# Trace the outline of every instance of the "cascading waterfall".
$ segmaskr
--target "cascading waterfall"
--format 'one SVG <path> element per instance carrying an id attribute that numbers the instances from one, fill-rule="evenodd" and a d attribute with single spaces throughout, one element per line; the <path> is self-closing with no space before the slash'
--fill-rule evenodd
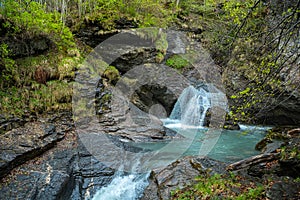
<path id="1" fill-rule="evenodd" d="M 206 114 L 207 110 L 211 107 L 211 100 L 210 93 L 206 92 L 202 87 L 198 90 L 192 86 L 187 87 L 189 88 L 184 89 L 182 93 L 176 103 L 169 118 L 172 120 L 179 120 L 181 124 L 185 125 L 196 126 L 203 126 L 204 124 Z"/>
<path id="2" fill-rule="evenodd" d="M 175 120 L 177 122 L 180 124 L 180 128 L 184 125 L 188 126 L 186 127 L 198 128 L 203 126 L 205 121 L 206 113 L 208 109 L 214 106 L 218 106 L 225 107 L 224 100 L 225 95 L 215 87 L 207 84 L 206 87 L 210 89 L 205 90 L 204 88 L 195 89 L 197 88 L 190 86 L 183 90 L 183 91 L 176 103 L 169 118 L 169 119 L 164 120 L 164 124 L 168 126 L 168 120 L 172 126 Z M 148 179 L 150 172 L 146 173 L 137 173 L 137 170 L 140 165 L 139 161 L 143 160 L 142 159 L 139 154 L 135 160 L 130 162 L 136 163 L 131 167 L 131 172 L 124 172 L 122 165 L 116 174 L 110 184 L 100 189 L 94 196 L 91 200 L 135 200 L 141 198 L 144 190 L 148 184 Z M 123 160 L 126 162 L 126 159 Z"/>
<path id="3" fill-rule="evenodd" d="M 146 173 L 139 173 L 137 172 L 140 165 L 140 159 L 141 159 L 139 154 L 137 154 L 136 159 L 137 160 L 127 161 L 133 163 L 131 167 L 131 171 L 129 172 L 124 172 L 124 166 L 120 166 L 118 170 L 115 174 L 110 184 L 104 187 L 97 191 L 95 195 L 93 196 L 92 200 L 135 200 L 141 198 L 142 195 L 144 190 L 148 184 L 148 179 L 150 172 Z"/>
<path id="4" fill-rule="evenodd" d="M 132 173 L 132 174 L 125 175 L 125 173 L 120 171 L 115 174 L 115 176 L 112 181 L 109 185 L 100 189 L 95 195 L 92 200 L 135 200 L 141 197 L 142 194 L 145 188 L 148 184 L 148 178 L 149 174 L 136 174 Z"/>

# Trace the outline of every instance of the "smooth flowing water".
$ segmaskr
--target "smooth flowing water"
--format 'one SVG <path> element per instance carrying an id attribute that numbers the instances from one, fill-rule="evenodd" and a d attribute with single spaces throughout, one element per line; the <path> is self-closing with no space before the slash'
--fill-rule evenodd
<path id="1" fill-rule="evenodd" d="M 210 96 L 208 92 L 201 88 L 198 90 L 193 87 L 194 86 L 189 86 L 188 88 L 184 89 L 182 93 L 176 103 L 174 107 L 170 116 L 170 119 L 177 120 L 178 120 L 183 124 L 197 126 L 203 126 L 206 112 L 211 106 L 210 100 Z"/>
<path id="2" fill-rule="evenodd" d="M 264 137 L 266 128 L 260 127 L 252 127 L 244 126 L 244 129 L 238 130 L 222 130 L 210 152 L 205 156 L 221 161 L 229 163 L 237 161 L 261 153 L 255 149 L 255 145 Z M 132 146 L 138 147 L 148 151 L 152 151 L 164 148 L 167 144 L 169 148 L 165 148 L 171 153 L 176 151 L 181 148 L 186 149 L 180 157 L 190 155 L 199 155 L 200 149 L 206 137 L 208 130 L 207 128 L 193 127 L 186 128 L 186 126 L 180 127 L 180 124 L 172 124 L 171 129 L 177 131 L 180 135 L 184 136 L 189 135 L 193 135 L 193 138 L 183 138 L 172 141 L 172 143 L 166 141 L 154 142 L 132 143 Z M 208 133 L 213 135 L 213 132 Z M 185 145 L 189 145 L 188 147 Z"/>
<path id="3" fill-rule="evenodd" d="M 125 167 L 121 165 L 116 173 L 115 173 L 113 178 L 110 184 L 104 187 L 97 191 L 95 195 L 93 196 L 92 200 L 132 200 L 139 199 L 143 193 L 143 192 L 145 188 L 148 184 L 148 179 L 150 172 L 143 173 L 139 173 L 137 172 L 140 165 L 141 158 L 142 154 L 137 153 L 136 156 L 136 162 L 134 163 L 129 163 L 131 166 L 131 171 L 129 172 L 125 172 L 124 168 Z"/>
<path id="4" fill-rule="evenodd" d="M 109 185 L 100 189 L 95 195 L 92 200 L 134 200 L 140 198 L 145 188 L 148 184 L 148 179 L 149 173 L 145 174 L 126 174 L 120 171 L 115 174 L 115 176 L 112 181 Z"/>
<path id="5" fill-rule="evenodd" d="M 265 128 L 261 127 L 247 126 L 243 126 L 243 130 L 222 130 L 222 131 L 216 143 L 211 150 L 206 156 L 221 161 L 228 163 L 234 162 L 260 153 L 255 150 L 255 145 L 265 136 Z M 148 184 L 149 173 L 135 173 L 134 168 L 138 166 L 136 164 L 131 173 L 124 173 L 121 168 L 115 175 L 111 183 L 107 186 L 100 189 L 95 195 L 92 200 L 135 200 L 140 198 Z M 209 129 L 196 127 L 182 128 L 181 129 L 180 124 L 174 123 L 172 129 L 183 135 L 188 135 L 193 134 L 195 138 L 182 138 L 174 140 L 171 143 L 166 141 L 156 142 L 150 142 L 130 143 L 130 145 L 143 149 L 145 151 L 156 151 L 164 148 L 164 155 L 177 153 L 179 149 L 186 149 L 178 158 L 189 155 L 198 155 L 202 144 L 205 139 L 205 135 Z M 162 156 L 160 161 L 164 162 L 164 156 Z"/>

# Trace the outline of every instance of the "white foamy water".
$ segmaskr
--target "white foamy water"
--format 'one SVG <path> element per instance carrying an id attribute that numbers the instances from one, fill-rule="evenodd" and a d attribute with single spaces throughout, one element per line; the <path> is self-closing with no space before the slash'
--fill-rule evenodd
<path id="1" fill-rule="evenodd" d="M 266 131 L 272 128 L 271 126 L 259 126 L 251 125 L 239 124 L 240 130 L 252 130 L 250 131 L 254 130 L 261 131 Z"/>
<path id="2" fill-rule="evenodd" d="M 93 200 L 135 200 L 141 197 L 143 191 L 148 184 L 148 180 L 149 173 L 147 174 L 133 174 L 125 175 L 122 173 L 117 173 L 117 174 L 110 184 L 107 186 L 102 188 L 98 191 L 97 192 L 92 199 Z"/>

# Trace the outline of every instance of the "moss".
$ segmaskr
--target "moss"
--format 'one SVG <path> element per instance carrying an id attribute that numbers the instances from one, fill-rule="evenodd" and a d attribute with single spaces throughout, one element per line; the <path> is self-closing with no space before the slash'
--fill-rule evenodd
<path id="1" fill-rule="evenodd" d="M 182 69 L 189 66 L 190 65 L 189 61 L 185 59 L 182 55 L 173 55 L 173 56 L 167 59 L 166 61 L 166 65 L 167 65 L 173 68 L 178 69 Z"/>
<path id="2" fill-rule="evenodd" d="M 30 87 L 16 88 L 18 87 L 12 87 L 4 91 L 0 91 L 0 101 L 1 113 L 12 114 L 17 116 L 21 116 L 27 113 L 32 114 L 36 114 L 51 111 L 70 110 L 72 106 L 71 102 L 72 94 L 72 84 L 62 81 L 51 81 L 46 83 L 47 85 L 37 83 L 33 83 Z"/>
<path id="3" fill-rule="evenodd" d="M 75 68 L 80 60 L 78 57 L 66 57 L 62 59 L 62 60 L 58 65 L 57 69 L 58 75 L 60 80 L 63 80 L 65 78 L 74 78 L 75 76 L 74 71 L 75 73 Z"/>
<path id="4" fill-rule="evenodd" d="M 164 57 L 164 55 L 163 54 L 159 52 L 156 56 L 155 59 L 155 60 L 157 63 L 161 63 L 163 61 Z"/>
<path id="5" fill-rule="evenodd" d="M 104 72 L 102 76 L 103 77 L 108 79 L 109 83 L 116 84 L 119 79 L 120 79 L 120 75 L 118 69 L 117 71 L 116 67 L 112 66 L 108 66 Z"/>
<path id="6" fill-rule="evenodd" d="M 235 174 L 231 173 L 232 174 L 224 175 L 217 174 L 213 175 L 202 175 L 195 178 L 195 184 L 189 185 L 182 189 L 178 189 L 171 192 L 171 199 L 175 200 L 176 199 L 195 199 L 195 197 L 201 197 L 201 199 L 259 199 L 264 197 L 264 193 L 265 189 L 262 185 L 253 183 L 253 182 L 246 183 L 243 177 L 237 176 Z"/>

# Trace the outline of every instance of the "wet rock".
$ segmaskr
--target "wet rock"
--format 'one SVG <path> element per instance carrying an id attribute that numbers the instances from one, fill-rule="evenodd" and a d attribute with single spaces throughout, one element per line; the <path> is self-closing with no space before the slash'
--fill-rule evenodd
<path id="1" fill-rule="evenodd" d="M 0 198 L 3 199 L 22 199 L 26 200 L 37 199 L 47 199 L 51 200 L 62 199 L 66 199 L 61 195 L 63 190 L 67 191 L 73 188 L 69 188 L 70 177 L 63 172 L 54 170 L 50 172 L 44 172 L 32 171 L 28 172 L 24 171 L 23 174 L 18 175 L 15 179 L 6 185 L 6 187 L 1 186 L 0 191 L 1 189 Z"/>
<path id="2" fill-rule="evenodd" d="M 266 191 L 266 197 L 271 200 L 286 199 L 299 199 L 300 197 L 300 192 L 299 194 L 300 188 L 300 183 L 298 182 L 292 181 L 294 180 L 288 177 L 283 177 L 278 180 L 271 186 L 271 188 Z"/>
<path id="3" fill-rule="evenodd" d="M 55 145 L 56 143 L 64 138 L 64 133 L 57 133 L 54 125 L 50 124 L 43 124 L 39 122 L 31 122 L 33 123 L 28 123 L 23 127 L 15 129 L 0 135 L 0 144 L 1 148 L 0 155 L 0 179 L 8 173 L 15 167 L 22 164 L 27 161 L 37 156 L 46 151 Z"/>
<path id="4" fill-rule="evenodd" d="M 182 188 L 187 185 L 193 183 L 195 177 L 199 175 L 208 173 L 212 174 L 217 173 L 224 173 L 225 169 L 225 164 L 208 158 L 202 158 L 194 156 L 190 156 L 182 158 L 164 168 L 152 170 L 150 177 L 150 181 L 149 186 L 145 189 L 144 194 L 142 198 L 143 200 L 154 199 L 170 199 L 170 192 L 175 189 Z"/>
<path id="5" fill-rule="evenodd" d="M 9 164 L 11 172 L 9 174 L 7 169 L 1 169 L 1 173 L 8 174 L 0 180 L 0 199 L 26 199 L 30 200 L 49 199 L 76 199 L 80 200 L 90 198 L 96 191 L 110 182 L 115 170 L 108 167 L 97 159 L 89 152 L 84 144 L 78 140 L 74 128 L 71 118 L 73 116 L 67 113 L 62 114 L 56 114 L 52 117 L 42 119 L 38 119 L 38 122 L 30 123 L 26 124 L 24 128 L 18 128 L 6 133 L 14 133 L 15 143 L 12 144 L 11 149 L 18 149 L 18 145 L 21 139 L 23 139 L 22 147 L 30 149 L 32 145 L 32 149 L 30 156 L 24 157 L 22 161 L 17 160 L 19 166 L 13 164 L 17 162 L 13 160 Z M 52 145 L 45 148 L 43 141 L 53 141 L 50 139 L 54 134 L 64 139 L 56 142 Z M 5 142 L 2 137 L 0 142 Z M 1 151 L 4 156 L 6 151 Z M 32 139 L 32 143 L 26 142 Z M 40 153 L 43 148 L 43 154 Z M 15 158 L 12 154 L 11 158 Z"/>
<path id="6" fill-rule="evenodd" d="M 27 120 L 20 118 L 12 116 L 8 116 L 0 115 L 0 134 L 8 131 L 12 129 L 20 127 L 24 125 L 25 124 Z"/>

